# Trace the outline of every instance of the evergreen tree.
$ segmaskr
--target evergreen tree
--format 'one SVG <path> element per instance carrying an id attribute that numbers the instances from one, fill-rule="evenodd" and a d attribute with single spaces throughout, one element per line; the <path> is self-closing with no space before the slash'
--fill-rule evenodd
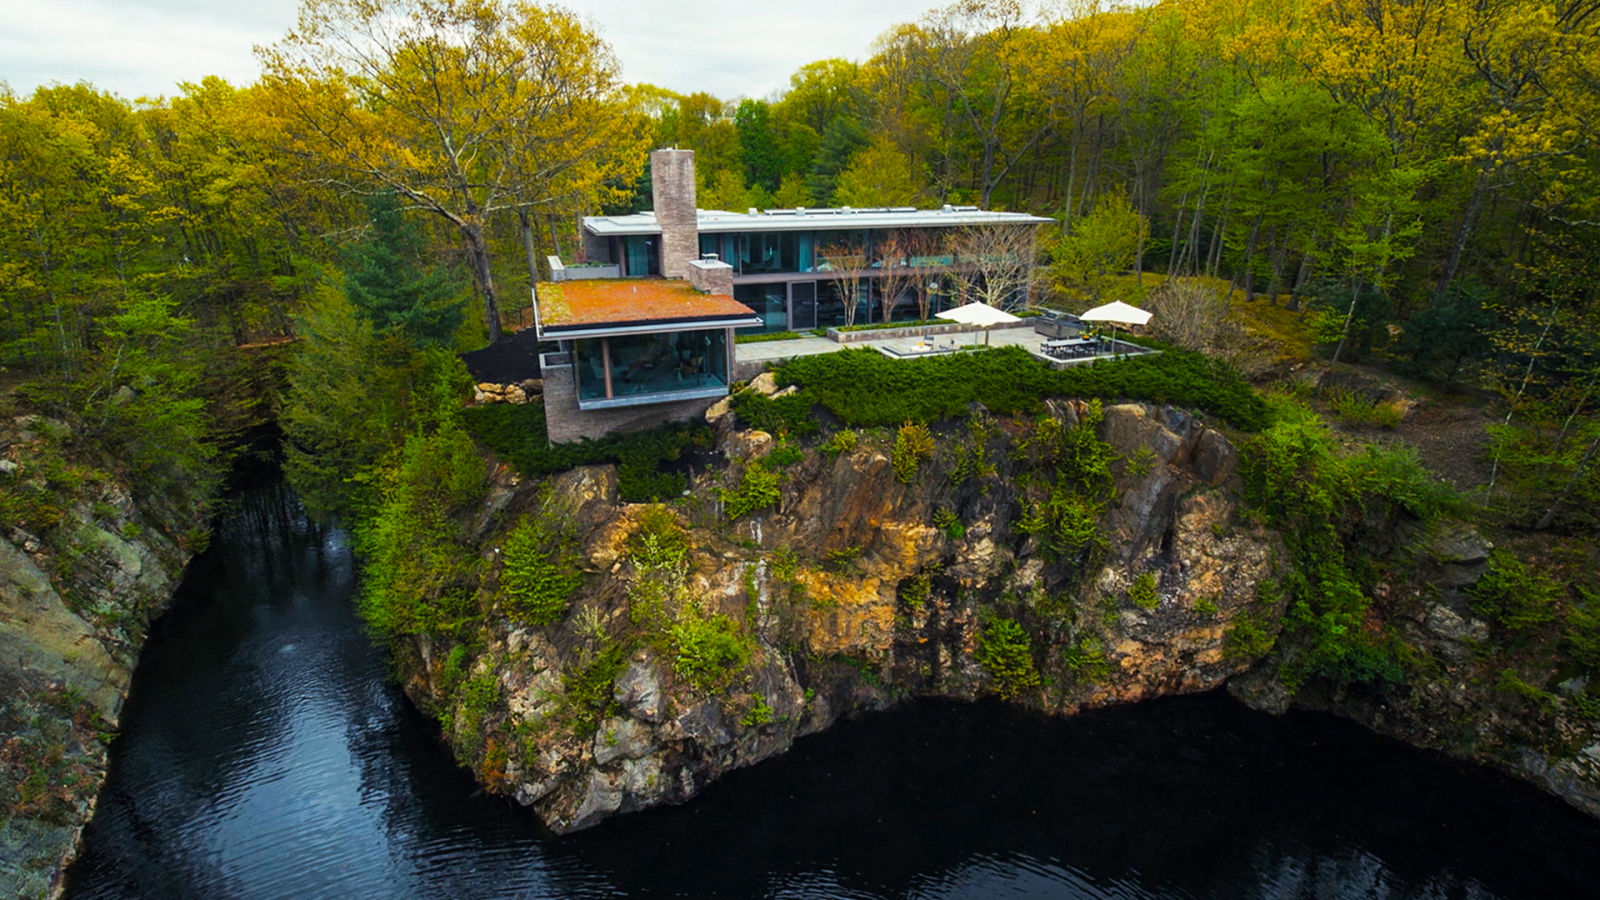
<path id="1" fill-rule="evenodd" d="M 367 203 L 372 226 L 367 240 L 350 248 L 346 270 L 346 291 L 352 304 L 379 332 L 396 329 L 418 345 L 449 345 L 457 328 L 464 322 L 464 298 L 454 299 L 458 292 L 444 271 L 425 268 L 422 261 L 424 244 L 420 230 L 414 222 L 407 220 L 394 194 L 386 192 L 374 195 Z"/>

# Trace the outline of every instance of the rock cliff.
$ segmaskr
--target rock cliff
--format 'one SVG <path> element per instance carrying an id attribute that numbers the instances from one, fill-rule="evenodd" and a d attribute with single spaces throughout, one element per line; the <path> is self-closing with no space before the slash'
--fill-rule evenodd
<path id="1" fill-rule="evenodd" d="M 582 829 L 614 814 L 687 799 L 729 770 L 766 759 L 842 717 L 920 695 L 974 699 L 990 693 L 1050 713 L 1216 688 L 1254 661 L 1230 647 L 1230 632 L 1242 618 L 1270 630 L 1282 611 L 1258 602 L 1255 588 L 1278 564 L 1277 538 L 1240 516 L 1233 485 L 1237 454 L 1225 435 L 1177 408 L 1061 402 L 1040 420 L 994 419 L 981 412 L 907 450 L 908 436 L 888 429 L 808 447 L 722 424 L 719 443 L 729 466 L 698 474 L 689 495 L 671 507 L 619 504 L 610 467 L 580 468 L 557 477 L 548 491 L 502 474 L 475 528 L 486 536 L 486 559 L 497 558 L 507 525 L 524 517 L 568 524 L 583 582 L 554 626 L 527 625 L 502 606 L 462 641 L 420 640 L 409 654 L 408 691 L 445 722 L 447 737 L 490 787 L 532 806 L 557 833 Z M 732 518 L 766 488 L 773 502 Z"/>
<path id="2" fill-rule="evenodd" d="M 22 897 L 47 897 L 59 888 L 60 872 L 73 855 L 105 774 L 106 753 L 149 623 L 167 604 L 205 518 L 198 511 L 167 508 L 158 503 L 135 504 L 125 487 L 106 473 L 59 455 L 65 425 L 30 416 L 0 424 L 0 572 L 0 711 L 0 815 L 0 879 Z"/>

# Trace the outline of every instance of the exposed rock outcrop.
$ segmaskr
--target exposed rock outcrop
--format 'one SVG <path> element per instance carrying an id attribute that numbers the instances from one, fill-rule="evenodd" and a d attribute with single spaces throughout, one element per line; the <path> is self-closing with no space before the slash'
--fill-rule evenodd
<path id="1" fill-rule="evenodd" d="M 105 773 L 107 735 L 115 729 L 137 657 L 152 618 L 167 605 L 191 549 L 180 536 L 204 523 L 198 511 L 171 509 L 149 504 L 138 509 L 124 487 L 100 476 L 91 477 L 61 458 L 49 433 L 63 434 L 67 427 L 31 416 L 0 426 L 0 493 L 10 500 L 10 521 L 0 522 L 0 660 L 0 800 L 0 880 L 22 897 L 44 897 L 59 889 L 60 872 L 73 855 Z"/>
<path id="2" fill-rule="evenodd" d="M 1277 537 L 1238 518 L 1232 485 L 1237 455 L 1227 437 L 1181 410 L 1133 405 L 1100 407 L 1061 402 L 1045 421 L 976 419 L 953 426 L 908 480 L 894 462 L 894 432 L 865 433 L 848 451 L 805 449 L 789 467 L 763 459 L 783 443 L 763 432 L 724 431 L 728 469 L 702 474 L 676 512 L 618 503 L 610 467 L 575 469 L 552 482 L 558 519 L 575 525 L 581 567 L 591 573 L 559 625 L 535 630 L 491 614 L 469 675 L 479 686 L 466 693 L 430 643 L 416 656 L 408 689 L 423 706 L 446 714 L 453 742 L 489 786 L 533 807 L 558 833 L 582 829 L 614 814 L 687 799 L 724 773 L 785 751 L 796 738 L 826 728 L 840 717 L 919 695 L 971 698 L 998 691 L 1018 703 L 1052 713 L 1216 688 L 1253 661 L 1227 652 L 1229 625 L 1243 615 L 1275 623 L 1281 610 L 1258 608 L 1254 586 L 1274 571 Z M 1061 437 L 1080 421 L 1096 431 L 1108 470 L 1087 538 L 1061 538 L 1048 523 L 1050 505 L 1079 502 L 1055 481 Z M 729 523 L 718 499 L 738 490 L 750 468 L 782 472 L 778 503 Z M 999 659 L 1003 620 L 1020 624 L 1028 637 L 1012 673 Z M 489 503 L 515 516 L 534 508 L 531 492 L 506 484 Z"/>

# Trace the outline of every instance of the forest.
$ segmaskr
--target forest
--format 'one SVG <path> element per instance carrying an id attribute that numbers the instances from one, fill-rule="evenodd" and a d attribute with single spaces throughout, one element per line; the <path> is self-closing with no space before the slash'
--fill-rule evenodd
<path id="1" fill-rule="evenodd" d="M 71 424 L 65 442 L 93 448 L 140 492 L 208 498 L 250 430 L 277 418 L 297 433 L 287 464 L 373 466 L 426 420 L 464 376 L 451 353 L 483 346 L 517 323 L 546 254 L 574 258 L 578 216 L 648 208 L 647 150 L 672 145 L 696 150 L 702 208 L 969 204 L 1049 215 L 1060 223 L 1040 239 L 1041 303 L 1077 310 L 1111 296 L 1136 301 L 1169 278 L 1213 285 L 1222 306 L 1286 306 L 1332 360 L 1375 365 L 1495 403 L 1489 501 L 1515 527 L 1572 533 L 1594 528 L 1600 493 L 1600 294 L 1600 0 L 1167 0 L 1138 8 L 1079 3 L 1040 9 L 1016 0 L 960 0 L 879 35 L 868 58 L 807 63 L 778 96 L 723 98 L 624 82 L 608 45 L 568 11 L 514 0 L 305 0 L 297 26 L 259 53 L 262 79 L 243 86 L 204 76 L 169 97 L 126 100 L 82 83 L 0 94 L 0 382 L 9 411 L 36 410 Z M 15 484 L 0 492 L 0 517 L 23 522 L 46 513 Z M 325 511 L 350 513 L 373 499 L 357 478 L 322 498 Z"/>

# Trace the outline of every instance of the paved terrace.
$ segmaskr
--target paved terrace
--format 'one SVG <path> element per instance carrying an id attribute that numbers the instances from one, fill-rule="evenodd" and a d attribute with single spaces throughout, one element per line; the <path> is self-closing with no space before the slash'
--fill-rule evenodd
<path id="1" fill-rule="evenodd" d="M 986 337 L 982 330 L 968 332 L 939 334 L 925 338 L 909 335 L 878 338 L 861 337 L 871 332 L 855 332 L 856 340 L 842 345 L 828 338 L 808 335 L 794 339 L 735 344 L 735 378 L 747 380 L 762 372 L 768 364 L 798 357 L 836 352 L 846 348 L 871 347 L 893 358 L 914 358 L 948 352 L 959 348 L 984 345 Z M 992 328 L 987 335 L 988 344 L 995 347 L 1020 346 L 1036 358 L 1057 367 L 1091 362 L 1096 359 L 1110 358 L 1112 354 L 1106 353 L 1072 359 L 1061 359 L 1046 355 L 1042 347 L 1050 338 L 1037 332 L 1028 324 Z M 1151 352 L 1145 348 L 1118 340 L 1117 348 L 1123 355 Z"/>

